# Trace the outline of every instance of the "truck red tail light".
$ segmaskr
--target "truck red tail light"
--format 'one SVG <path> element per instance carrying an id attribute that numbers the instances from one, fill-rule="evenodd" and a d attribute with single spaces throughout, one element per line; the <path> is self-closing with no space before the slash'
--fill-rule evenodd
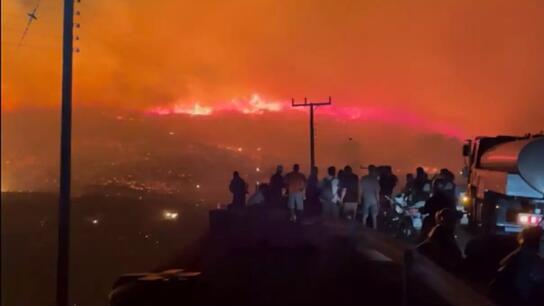
<path id="1" fill-rule="evenodd" d="M 522 213 L 518 214 L 518 224 L 525 226 L 535 226 L 539 224 L 542 220 L 542 216 L 541 215 L 531 214 Z"/>

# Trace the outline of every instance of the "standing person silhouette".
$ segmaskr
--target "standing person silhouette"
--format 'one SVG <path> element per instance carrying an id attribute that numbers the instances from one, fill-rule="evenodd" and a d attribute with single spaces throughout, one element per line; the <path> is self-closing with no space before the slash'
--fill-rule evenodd
<path id="1" fill-rule="evenodd" d="M 392 208 L 388 199 L 392 197 L 393 192 L 398 182 L 398 178 L 393 172 L 391 166 L 383 166 L 383 172 L 379 174 L 380 194 L 380 208 L 384 213 L 389 213 L 390 209 Z"/>
<path id="2" fill-rule="evenodd" d="M 273 207 L 278 207 L 281 205 L 284 187 L 285 187 L 284 178 L 282 174 L 283 172 L 283 165 L 278 165 L 275 173 L 271 176 L 269 184 L 269 194 L 270 202 L 269 204 Z"/>
<path id="3" fill-rule="evenodd" d="M 438 175 L 434 181 L 432 185 L 433 194 L 440 192 L 449 197 L 454 201 L 456 200 L 456 193 L 455 195 L 456 186 L 454 180 L 455 178 L 453 173 L 447 169 L 443 167 L 440 171 Z"/>
<path id="4" fill-rule="evenodd" d="M 430 182 L 428 178 L 428 175 L 421 166 L 416 169 L 416 175 L 413 184 L 413 202 L 426 201 L 429 197 L 432 190 L 431 189 Z"/>
<path id="5" fill-rule="evenodd" d="M 402 191 L 405 195 L 405 196 L 409 196 L 411 195 L 414 188 L 414 181 L 415 179 L 413 174 L 412 173 L 408 173 L 407 175 L 406 173 L 406 180 L 405 185 Z"/>
<path id="6" fill-rule="evenodd" d="M 246 201 L 246 195 L 248 192 L 248 186 L 246 182 L 239 176 L 238 170 L 233 172 L 233 177 L 229 185 L 229 189 L 233 196 L 232 205 L 233 208 L 244 208 Z"/>
<path id="7" fill-rule="evenodd" d="M 295 222 L 301 218 L 304 209 L 303 205 L 304 197 L 304 191 L 306 183 L 306 178 L 300 171 L 300 166 L 297 164 L 293 164 L 293 171 L 289 173 L 285 176 L 284 180 L 288 193 L 288 207 L 290 211 L 290 221 Z"/>
<path id="8" fill-rule="evenodd" d="M 362 212 L 363 219 L 362 221 L 365 225 L 370 212 L 372 219 L 372 227 L 377 230 L 377 219 L 379 206 L 380 192 L 380 185 L 378 179 L 377 168 L 373 165 L 368 166 L 368 175 L 362 177 L 360 183 L 360 189 L 362 194 L 363 208 L 363 214 Z"/>
<path id="9" fill-rule="evenodd" d="M 357 213 L 357 207 L 359 203 L 359 179 L 357 175 L 353 173 L 352 169 L 349 165 L 344 167 L 344 171 L 342 177 L 339 182 L 342 195 L 343 209 L 344 216 L 349 220 L 355 220 Z"/>
<path id="10" fill-rule="evenodd" d="M 307 181 L 305 193 L 306 197 L 306 211 L 307 211 L 306 215 L 315 216 L 319 215 L 320 211 L 319 198 L 319 192 L 320 192 L 319 188 L 318 169 L 317 167 L 313 167 Z"/>
<path id="11" fill-rule="evenodd" d="M 319 190 L 320 188 L 319 199 L 322 205 L 321 216 L 322 214 L 323 219 L 338 219 L 339 213 L 339 208 L 340 196 L 338 190 L 339 181 L 336 177 L 336 169 L 333 165 L 327 169 L 327 175 L 320 183 Z"/>

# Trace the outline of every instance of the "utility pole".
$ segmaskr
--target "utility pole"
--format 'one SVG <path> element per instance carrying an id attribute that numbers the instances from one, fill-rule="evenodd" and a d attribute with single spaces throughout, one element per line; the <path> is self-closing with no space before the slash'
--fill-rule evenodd
<path id="1" fill-rule="evenodd" d="M 329 95 L 329 98 L 327 102 L 309 102 L 305 96 L 304 103 L 295 103 L 295 99 L 292 97 L 292 107 L 309 107 L 310 109 L 309 128 L 310 126 L 310 161 L 311 169 L 315 168 L 315 148 L 314 125 L 314 107 L 322 106 L 327 105 L 332 105 L 332 99 Z"/>
<path id="2" fill-rule="evenodd" d="M 71 193 L 71 150 L 72 106 L 72 60 L 73 52 L 74 0 L 64 0 L 63 40 L 62 69 L 62 95 L 61 118 L 61 137 L 60 160 L 60 184 L 59 195 L 58 236 L 57 273 L 57 289 L 56 296 L 57 306 L 68 306 L 69 264 L 70 197 Z"/>

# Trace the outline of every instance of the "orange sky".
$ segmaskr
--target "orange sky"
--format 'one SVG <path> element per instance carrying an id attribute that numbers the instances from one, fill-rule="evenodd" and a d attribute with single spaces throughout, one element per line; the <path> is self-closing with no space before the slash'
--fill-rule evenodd
<path id="1" fill-rule="evenodd" d="M 81 29 L 76 31 L 81 39 L 75 44 L 82 50 L 75 58 L 75 104 L 139 109 L 150 106 L 169 104 L 182 100 L 192 103 L 196 100 L 211 104 L 256 92 L 275 99 L 287 99 L 293 96 L 325 97 L 332 95 L 338 105 L 380 106 L 414 112 L 437 121 L 458 124 L 470 134 L 484 132 L 520 132 L 542 129 L 540 109 L 544 102 L 544 58 L 544 2 L 540 1 L 337 1 L 279 1 L 275 0 L 197 1 L 112 1 L 98 0 L 79 3 Z M 2 102 L 9 108 L 43 106 L 56 107 L 59 102 L 61 1 L 42 0 L 38 13 L 39 19 L 31 27 L 22 47 L 17 50 L 16 45 L 25 24 L 25 13 L 35 5 L 35 0 L 2 0 Z"/>
<path id="2" fill-rule="evenodd" d="M 75 45 L 82 51 L 74 57 L 74 107 L 121 114 L 177 105 L 192 107 L 197 102 L 207 107 L 223 108 L 234 99 L 243 99 L 257 93 L 271 101 L 289 101 L 290 97 L 320 99 L 332 96 L 336 107 L 346 109 L 376 109 L 387 114 L 384 123 L 406 129 L 413 128 L 400 120 L 396 126 L 394 120 L 404 113 L 422 123 L 420 129 L 437 126 L 455 130 L 466 137 L 483 134 L 535 132 L 544 129 L 544 5 L 544 1 L 462 0 L 423 1 L 285 0 L 213 0 L 205 1 L 83 0 L 77 7 L 81 14 L 76 21 L 82 25 L 75 33 L 81 38 Z M 41 0 L 38 15 L 21 47 L 16 47 L 26 22 L 25 14 L 35 6 L 37 0 L 2 0 L 2 104 L 4 117 L 21 110 L 57 110 L 59 105 L 60 86 L 61 1 Z M 19 133 L 2 129 L 2 138 Z M 342 131 L 343 125 L 331 125 L 332 130 Z"/>

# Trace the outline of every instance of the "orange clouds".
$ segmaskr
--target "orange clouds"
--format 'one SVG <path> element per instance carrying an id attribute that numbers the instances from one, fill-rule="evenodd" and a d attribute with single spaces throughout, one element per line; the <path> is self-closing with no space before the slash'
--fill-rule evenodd
<path id="1" fill-rule="evenodd" d="M 225 1 L 109 1 L 101 0 L 78 3 L 81 14 L 77 19 L 81 26 L 75 33 L 82 38 L 75 43 L 82 51 L 75 56 L 74 94 L 76 106 L 143 110 L 170 106 L 179 101 L 199 101 L 200 105 L 213 107 L 234 97 L 247 96 L 256 91 L 276 101 L 287 101 L 293 96 L 325 97 L 332 95 L 338 107 L 384 108 L 416 114 L 438 125 L 454 125 L 472 135 L 486 133 L 522 133 L 542 128 L 542 116 L 538 114 L 544 100 L 542 87 L 544 66 L 544 3 L 536 1 L 389 1 L 305 1 L 247 0 Z M 60 80 L 60 41 L 61 11 L 60 2 L 43 0 L 38 13 L 39 20 L 33 24 L 22 48 L 16 49 L 11 43 L 16 42 L 23 28 L 26 13 L 34 6 L 33 1 L 4 1 L 2 11 L 2 103 L 17 107 L 56 107 L 59 102 Z"/>

